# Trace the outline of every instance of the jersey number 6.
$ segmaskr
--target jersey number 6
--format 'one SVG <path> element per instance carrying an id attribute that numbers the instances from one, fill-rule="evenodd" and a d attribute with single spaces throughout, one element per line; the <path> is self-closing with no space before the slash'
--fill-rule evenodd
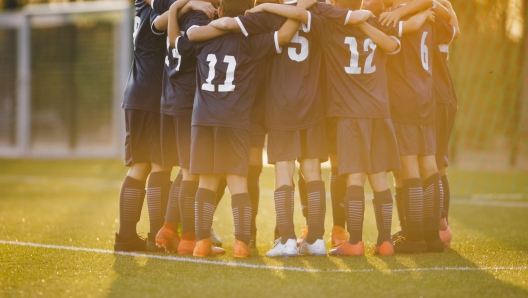
<path id="1" fill-rule="evenodd" d="M 223 84 L 218 85 L 218 92 L 231 92 L 235 90 L 235 85 L 232 84 L 234 80 L 234 75 L 236 66 L 236 62 L 235 57 L 227 54 L 224 58 L 223 62 L 228 64 L 226 72 L 226 78 Z M 207 59 L 209 63 L 209 71 L 208 76 L 205 83 L 202 84 L 202 90 L 214 92 L 215 90 L 215 85 L 212 84 L 212 80 L 214 79 L 215 75 L 215 66 L 217 62 L 216 54 L 208 54 Z"/>

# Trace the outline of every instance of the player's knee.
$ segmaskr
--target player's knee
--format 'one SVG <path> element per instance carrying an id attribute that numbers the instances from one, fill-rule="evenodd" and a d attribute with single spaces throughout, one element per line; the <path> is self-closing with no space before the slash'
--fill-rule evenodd
<path id="1" fill-rule="evenodd" d="M 151 170 L 151 166 L 150 163 L 144 162 L 146 163 L 136 163 L 131 165 L 127 174 L 130 178 L 131 177 L 136 180 L 141 181 L 145 181 L 147 178 Z"/>
<path id="2" fill-rule="evenodd" d="M 239 175 L 233 174 L 226 174 L 226 178 L 228 187 L 231 194 L 233 195 L 242 193 L 246 193 L 248 192 L 247 187 L 247 177 Z"/>
<path id="3" fill-rule="evenodd" d="M 220 175 L 210 174 L 199 175 L 199 188 L 202 188 L 210 190 L 215 192 L 217 191 L 220 179 Z"/>
<path id="4" fill-rule="evenodd" d="M 366 179 L 366 174 L 364 173 L 352 173 L 347 176 L 347 186 L 349 186 L 354 185 L 363 187 L 365 183 Z"/>
<path id="5" fill-rule="evenodd" d="M 252 166 L 262 166 L 263 162 L 262 159 L 263 149 L 261 148 L 250 148 L 250 157 L 249 164 Z"/>
<path id="6" fill-rule="evenodd" d="M 309 182 L 313 181 L 322 180 L 321 171 L 320 160 L 317 158 L 308 158 L 301 161 L 301 171 L 304 178 L 305 182 Z"/>

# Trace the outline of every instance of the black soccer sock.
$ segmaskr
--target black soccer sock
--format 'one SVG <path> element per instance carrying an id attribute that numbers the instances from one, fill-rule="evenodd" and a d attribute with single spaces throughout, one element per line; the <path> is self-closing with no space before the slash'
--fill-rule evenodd
<path id="1" fill-rule="evenodd" d="M 308 202 L 308 232 L 306 240 L 309 244 L 313 244 L 317 239 L 322 239 L 325 231 L 324 226 L 325 217 L 326 211 L 326 194 L 324 181 L 320 180 L 318 181 L 313 181 L 306 183 L 306 187 Z"/>
<path id="2" fill-rule="evenodd" d="M 217 196 L 216 192 L 203 188 L 198 188 L 196 193 L 195 204 L 195 232 L 197 241 L 210 238 L 210 228 L 211 230 L 216 205 L 215 205 Z"/>
<path id="3" fill-rule="evenodd" d="M 169 195 L 172 189 L 172 183 L 170 180 L 170 171 L 163 171 L 151 173 L 148 180 L 146 194 L 150 225 L 150 234 L 156 235 L 163 225 L 166 208 Z M 177 213 L 179 218 L 179 209 Z"/>
<path id="4" fill-rule="evenodd" d="M 190 232 L 195 233 L 195 201 L 196 193 L 198 189 L 198 182 L 194 181 L 185 181 L 185 180 L 181 182 L 179 201 L 180 215 L 182 226 L 182 235 Z"/>
<path id="5" fill-rule="evenodd" d="M 449 214 L 450 200 L 450 190 L 449 181 L 447 175 L 443 175 L 442 177 L 441 175 L 441 179 L 443 190 L 444 195 L 443 204 L 443 211 L 441 217 L 442 218 L 446 218 L 447 223 L 448 221 Z"/>
<path id="6" fill-rule="evenodd" d="M 278 223 L 277 218 L 276 221 L 274 232 L 274 240 L 278 239 L 280 236 L 279 226 Z"/>
<path id="7" fill-rule="evenodd" d="M 308 199 L 305 180 L 302 175 L 299 172 L 298 177 L 298 189 L 300 198 L 301 206 L 301 210 L 306 222 L 308 222 L 309 213 L 308 206 Z"/>
<path id="8" fill-rule="evenodd" d="M 391 231 L 392 220 L 393 206 L 392 195 L 390 189 L 380 192 L 374 192 L 373 206 L 376 220 L 377 230 L 378 230 L 377 245 L 379 246 L 383 244 L 383 242 L 390 241 L 391 239 L 390 235 Z"/>
<path id="9" fill-rule="evenodd" d="M 349 243 L 354 245 L 361 241 L 362 241 L 362 231 L 363 225 L 365 204 L 364 187 L 353 185 L 347 187 L 347 191 L 344 200 L 344 205 L 345 213 L 347 221 L 347 230 L 350 236 Z"/>
<path id="10" fill-rule="evenodd" d="M 252 207 L 250 197 L 248 193 L 244 193 L 240 194 L 232 195 L 232 209 L 234 221 L 235 231 L 235 239 L 244 242 L 247 246 L 249 243 L 251 238 L 251 234 L 250 229 L 252 217 Z"/>
<path id="11" fill-rule="evenodd" d="M 247 181 L 248 187 L 248 191 L 251 202 L 252 210 L 252 214 L 251 223 L 250 227 L 251 235 L 256 235 L 257 230 L 256 223 L 256 217 L 258 213 L 259 202 L 260 194 L 259 180 L 262 170 L 262 166 L 250 166 L 249 169 Z"/>
<path id="12" fill-rule="evenodd" d="M 405 216 L 403 200 L 403 188 L 395 188 L 395 193 L 394 198 L 396 203 L 397 211 L 398 218 L 400 227 L 402 231 L 405 231 L 406 226 L 405 223 Z"/>
<path id="13" fill-rule="evenodd" d="M 126 176 L 121 187 L 119 203 L 119 231 L 118 233 L 121 237 L 126 238 L 133 236 L 137 234 L 136 227 L 138 221 L 139 223 L 142 208 L 145 196 L 145 181 L 139 181 L 129 176 Z"/>
<path id="14" fill-rule="evenodd" d="M 289 239 L 296 239 L 293 220 L 294 209 L 294 187 L 286 185 L 283 185 L 275 190 L 274 195 L 275 207 L 281 240 L 283 244 Z"/>
<path id="15" fill-rule="evenodd" d="M 423 201 L 424 199 L 421 180 L 418 178 L 412 178 L 403 180 L 403 195 L 402 197 L 404 210 L 405 226 L 407 233 L 407 238 L 412 241 L 419 241 L 423 240 Z"/>
<path id="16" fill-rule="evenodd" d="M 345 212 L 343 207 L 343 203 L 344 197 L 346 193 L 346 181 L 345 176 L 338 176 L 338 167 L 331 167 L 330 184 L 330 189 L 332 206 L 333 224 L 335 226 L 339 226 L 345 228 L 345 223 L 346 221 L 345 216 Z"/>
<path id="17" fill-rule="evenodd" d="M 181 212 L 179 206 L 180 187 L 182 182 L 183 177 L 180 170 L 177 175 L 175 179 L 172 183 L 169 194 L 169 198 L 165 215 L 165 221 L 168 222 L 177 224 L 180 220 L 180 214 Z"/>
<path id="18" fill-rule="evenodd" d="M 227 182 L 225 177 L 221 177 L 223 178 L 220 178 L 218 188 L 216 194 L 217 194 L 216 201 L 215 209 L 216 211 L 216 206 L 218 206 L 223 197 L 225 193 L 225 190 L 227 186 Z"/>
<path id="19" fill-rule="evenodd" d="M 442 210 L 441 206 L 443 194 L 440 177 L 438 172 L 425 179 L 422 184 L 424 201 L 423 199 L 423 224 L 424 230 L 423 234 L 426 241 L 431 241 L 439 239 L 439 229 L 441 210 Z"/>

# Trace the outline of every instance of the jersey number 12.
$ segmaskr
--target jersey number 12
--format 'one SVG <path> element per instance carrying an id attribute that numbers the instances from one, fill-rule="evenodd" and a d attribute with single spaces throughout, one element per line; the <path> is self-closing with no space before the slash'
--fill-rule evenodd
<path id="1" fill-rule="evenodd" d="M 232 84 L 234 80 L 234 75 L 236 66 L 236 62 L 235 57 L 227 54 L 224 58 L 223 62 L 228 64 L 226 72 L 226 78 L 223 84 L 218 85 L 218 92 L 231 92 L 235 90 L 235 85 Z M 214 92 L 215 90 L 215 85 L 212 84 L 212 80 L 214 79 L 215 75 L 215 66 L 217 62 L 216 54 L 208 54 L 207 59 L 209 63 L 209 71 L 208 76 L 205 83 L 202 84 L 202 90 Z"/>
<path id="2" fill-rule="evenodd" d="M 357 42 L 356 38 L 352 37 L 346 37 L 344 43 L 349 45 L 351 53 L 350 66 L 344 67 L 346 74 L 362 74 L 362 69 L 359 65 L 359 55 Z M 376 65 L 373 66 L 372 63 L 374 56 L 375 51 L 377 46 L 371 39 L 365 39 L 364 44 L 364 51 L 367 52 L 370 48 L 372 51 L 368 56 L 365 61 L 363 72 L 365 74 L 370 74 L 376 72 Z"/>

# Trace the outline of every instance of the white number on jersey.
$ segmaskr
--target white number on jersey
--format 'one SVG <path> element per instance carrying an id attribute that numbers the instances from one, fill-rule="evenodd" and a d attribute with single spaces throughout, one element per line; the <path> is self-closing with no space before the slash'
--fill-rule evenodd
<path id="1" fill-rule="evenodd" d="M 309 52 L 309 45 L 308 40 L 304 37 L 299 35 L 299 31 L 297 31 L 291 40 L 290 43 L 296 43 L 300 45 L 300 53 L 297 53 L 297 49 L 293 47 L 288 47 L 288 54 L 291 60 L 298 62 L 304 61 L 308 56 Z M 302 24 L 299 29 L 300 30 L 301 30 L 302 26 L 301 28 Z"/>
<path id="2" fill-rule="evenodd" d="M 422 38 L 421 41 L 421 57 L 422 65 L 425 70 L 429 70 L 429 64 L 428 66 L 429 61 L 428 52 L 428 48 L 425 43 L 428 32 L 423 32 Z"/>
<path id="3" fill-rule="evenodd" d="M 169 51 L 169 54 L 165 57 L 165 63 L 169 68 L 170 66 L 170 64 L 168 55 L 170 55 L 172 52 L 172 56 L 174 59 L 178 59 L 178 63 L 175 68 L 176 71 L 179 71 L 181 63 L 182 57 L 179 53 L 176 48 L 178 45 L 178 41 L 180 37 L 176 38 L 175 47 L 172 51 Z M 169 42 L 167 37 L 167 46 L 169 49 Z"/>
<path id="4" fill-rule="evenodd" d="M 218 92 L 231 92 L 235 90 L 235 85 L 232 84 L 234 80 L 235 70 L 236 66 L 236 62 L 235 57 L 227 54 L 224 58 L 223 62 L 228 64 L 226 72 L 226 78 L 224 84 L 218 85 Z M 207 60 L 209 63 L 209 71 L 208 76 L 206 80 L 206 83 L 202 84 L 202 90 L 214 92 L 216 87 L 211 83 L 215 76 L 215 66 L 217 62 L 216 54 L 210 54 L 207 56 Z"/>
<path id="5" fill-rule="evenodd" d="M 352 37 L 346 37 L 344 43 L 350 46 L 351 55 L 350 62 L 350 66 L 344 67 L 346 74 L 361 74 L 362 69 L 359 65 L 359 55 L 357 42 L 356 38 Z M 365 61 L 364 69 L 363 73 L 366 74 L 374 73 L 376 70 L 376 66 L 373 66 L 372 63 L 374 56 L 375 51 L 377 46 L 375 45 L 371 39 L 366 39 L 364 42 L 364 51 L 368 52 L 370 47 L 372 51 Z"/>
<path id="6" fill-rule="evenodd" d="M 140 25 L 141 20 L 139 16 L 135 16 L 134 21 L 134 25 L 133 38 L 133 42 L 134 46 L 135 46 L 137 34 L 138 34 L 138 30 Z"/>

